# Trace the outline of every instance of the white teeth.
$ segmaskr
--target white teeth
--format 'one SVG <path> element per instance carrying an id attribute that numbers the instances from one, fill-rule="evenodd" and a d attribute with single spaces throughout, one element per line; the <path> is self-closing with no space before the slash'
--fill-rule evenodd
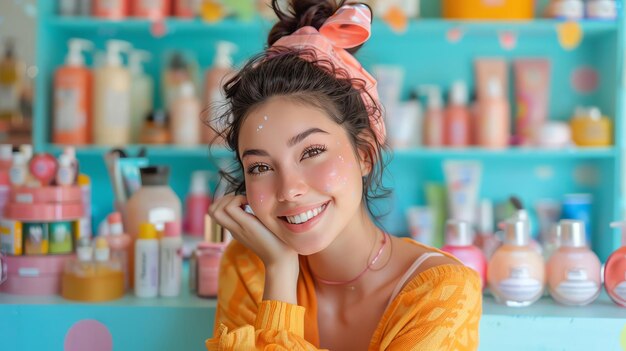
<path id="1" fill-rule="evenodd" d="M 298 214 L 298 219 L 297 223 L 302 223 L 308 220 L 308 216 L 307 218 L 306 214 L 300 214 L 299 216 Z"/>
<path id="2" fill-rule="evenodd" d="M 326 206 L 325 204 L 320 207 L 294 216 L 286 216 L 287 221 L 291 224 L 300 224 L 306 222 L 311 219 L 313 218 L 323 211 Z"/>

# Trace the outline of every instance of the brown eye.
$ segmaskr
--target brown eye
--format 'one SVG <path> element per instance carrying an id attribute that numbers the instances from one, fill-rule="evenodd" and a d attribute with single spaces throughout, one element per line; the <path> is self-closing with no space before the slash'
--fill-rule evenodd
<path id="1" fill-rule="evenodd" d="M 302 159 L 311 158 L 319 155 L 323 153 L 326 149 L 326 147 L 322 146 L 314 146 L 308 148 L 304 151 Z"/>
<path id="2" fill-rule="evenodd" d="M 270 171 L 271 169 L 268 165 L 264 164 L 252 164 L 248 169 L 248 174 L 255 175 L 259 175 L 266 172 Z"/>

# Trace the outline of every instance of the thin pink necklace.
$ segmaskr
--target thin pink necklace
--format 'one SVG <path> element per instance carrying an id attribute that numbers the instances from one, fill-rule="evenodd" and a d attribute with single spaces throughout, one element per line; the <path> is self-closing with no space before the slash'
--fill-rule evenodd
<path id="1" fill-rule="evenodd" d="M 387 243 L 388 234 L 384 232 L 383 237 L 382 244 L 379 250 L 376 255 L 372 260 L 365 268 L 365 269 L 354 278 L 350 280 L 346 281 L 338 281 L 328 280 L 320 278 L 314 274 L 312 270 L 311 271 L 312 276 L 318 281 L 323 284 L 336 286 L 343 285 L 347 285 L 357 281 L 359 279 L 375 264 L 380 257 Z"/>

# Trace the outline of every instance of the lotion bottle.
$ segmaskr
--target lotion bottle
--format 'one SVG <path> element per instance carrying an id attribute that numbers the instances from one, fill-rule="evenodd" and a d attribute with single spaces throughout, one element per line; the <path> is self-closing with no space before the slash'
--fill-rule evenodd
<path id="1" fill-rule="evenodd" d="M 150 223 L 141 223 L 139 236 L 135 243 L 135 271 L 135 284 L 134 289 L 136 297 L 147 298 L 157 297 L 159 290 L 159 246 L 157 238 L 157 233 L 155 227 Z"/>
<path id="2" fill-rule="evenodd" d="M 91 103 L 92 71 L 85 66 L 83 51 L 93 50 L 93 44 L 88 40 L 73 38 L 68 41 L 69 50 L 65 65 L 56 70 L 54 76 L 54 119 L 53 142 L 57 144 L 72 145 L 85 145 L 91 143 L 92 123 L 92 108 Z"/>
<path id="3" fill-rule="evenodd" d="M 108 40 L 106 58 L 104 65 L 96 69 L 94 83 L 94 141 L 96 145 L 122 146 L 130 144 L 130 105 L 131 77 L 129 71 L 122 64 L 121 52 L 130 51 L 130 44 L 124 41 L 116 40 Z"/>
<path id="4" fill-rule="evenodd" d="M 232 54 L 237 50 L 237 46 L 231 42 L 223 41 L 218 41 L 216 45 L 216 54 L 211 68 L 206 72 L 205 79 L 204 106 L 208 106 L 208 117 L 206 122 L 212 127 L 202 126 L 202 143 L 205 144 L 215 143 L 219 145 L 223 145 L 225 141 L 220 138 L 216 139 L 217 135 L 212 128 L 222 131 L 224 126 L 216 118 L 220 117 L 221 108 L 225 101 L 224 92 L 222 86 L 235 72 L 233 66 Z"/>

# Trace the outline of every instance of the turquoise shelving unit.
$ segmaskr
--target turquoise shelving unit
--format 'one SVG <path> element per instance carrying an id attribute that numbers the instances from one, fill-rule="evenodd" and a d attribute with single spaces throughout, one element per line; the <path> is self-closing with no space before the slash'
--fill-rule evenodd
<path id="1" fill-rule="evenodd" d="M 609 148 L 585 148 L 560 150 L 518 149 L 495 151 L 476 149 L 428 149 L 396 150 L 388 170 L 387 185 L 404 190 L 394 194 L 390 201 L 380 203 L 381 212 L 388 213 L 382 222 L 387 231 L 397 235 L 408 235 L 404 214 L 408 206 L 425 203 L 423 182 L 443 182 L 442 161 L 449 159 L 471 159 L 480 161 L 484 167 L 481 196 L 502 202 L 511 194 L 519 195 L 528 208 L 541 198 L 561 200 L 566 193 L 589 193 L 593 195 L 593 247 L 603 261 L 619 245 L 618 238 L 607 225 L 612 221 L 621 218 L 621 176 L 624 80 L 622 72 L 623 31 L 624 21 L 579 21 L 583 37 L 579 46 L 567 50 L 559 45 L 557 27 L 564 22 L 550 19 L 513 22 L 483 22 L 449 21 L 438 19 L 438 0 L 424 0 L 422 7 L 423 19 L 411 20 L 405 33 L 396 33 L 384 22 L 375 20 L 372 39 L 358 53 L 359 60 L 368 68 L 378 64 L 400 65 L 405 68 L 404 97 L 418 84 L 437 84 L 447 90 L 454 80 L 462 79 L 474 87 L 473 61 L 478 57 L 502 57 L 508 60 L 526 57 L 548 57 L 552 63 L 549 118 L 555 120 L 568 120 L 576 105 L 597 105 L 614 120 L 616 146 Z M 105 41 L 112 38 L 126 40 L 152 53 L 153 58 L 145 68 L 155 79 L 155 86 L 159 86 L 163 55 L 174 49 L 193 52 L 203 70 L 212 64 L 216 40 L 231 40 L 240 46 L 234 61 L 240 63 L 262 50 L 272 23 L 258 18 L 245 22 L 231 18 L 211 25 L 198 20 L 167 19 L 164 23 L 165 30 L 162 35 L 153 34 L 151 21 L 134 19 L 117 22 L 85 18 L 72 18 L 55 16 L 54 2 L 41 0 L 39 4 L 38 60 L 39 72 L 37 87 L 35 144 L 37 149 L 58 152 L 59 148 L 50 143 L 51 117 L 51 86 L 53 70 L 64 62 L 67 40 L 74 37 L 86 38 L 93 41 L 99 50 L 103 50 Z M 183 198 L 188 190 L 189 174 L 195 169 L 216 169 L 216 159 L 227 159 L 231 156 L 224 150 L 215 150 L 210 155 L 208 147 L 184 148 L 173 146 L 148 147 L 151 163 L 167 163 L 173 167 L 172 187 Z M 95 146 L 79 150 L 82 170 L 92 177 L 93 183 L 101 190 L 94 193 L 95 224 L 110 211 L 112 202 L 110 186 L 102 160 L 106 148 Z M 570 82 L 574 70 L 583 67 L 592 68 L 599 74 L 599 84 L 596 90 L 583 94 L 574 90 Z M 503 32 L 512 33 L 517 39 L 515 47 L 507 50 L 500 45 L 498 37 Z M 447 41 L 446 36 L 451 29 L 462 34 L 458 42 Z M 154 97 L 157 106 L 162 106 L 158 88 Z M 510 99 L 514 102 L 513 80 L 511 75 Z M 139 146 L 128 146 L 132 153 Z"/>
<path id="2" fill-rule="evenodd" d="M 405 67 L 404 98 L 416 84 L 437 84 L 447 89 L 454 80 L 461 79 L 474 86 L 473 60 L 478 57 L 503 57 L 509 60 L 525 57 L 548 57 L 552 62 L 549 119 L 567 120 L 576 105 L 597 105 L 613 119 L 615 146 L 608 148 L 575 148 L 562 150 L 518 149 L 495 151 L 480 149 L 420 149 L 398 150 L 392 153 L 385 184 L 398 190 L 379 207 L 389 213 L 383 220 L 384 227 L 394 235 L 407 235 L 404 212 L 408 206 L 425 203 L 423 185 L 426 181 L 443 183 L 442 161 L 452 159 L 479 160 L 483 166 L 481 197 L 502 201 L 512 194 L 519 195 L 527 206 L 542 198 L 561 199 L 567 193 L 589 193 L 593 195 L 593 247 L 603 261 L 619 246 L 618 236 L 608 226 L 610 222 L 625 217 L 622 204 L 626 188 L 624 102 L 626 98 L 626 81 L 623 68 L 626 24 L 623 13 L 617 21 L 581 21 L 580 25 L 584 38 L 578 47 L 568 50 L 559 45 L 556 29 L 562 22 L 548 19 L 520 22 L 468 22 L 438 20 L 438 0 L 422 0 L 423 19 L 411 20 L 406 32 L 397 34 L 381 21 L 375 21 L 372 38 L 359 52 L 358 57 L 367 68 L 380 63 Z M 215 303 L 186 295 L 175 301 L 164 299 L 145 301 L 128 297 L 116 302 L 95 305 L 70 303 L 60 298 L 18 298 L 0 294 L 0 330 L 14 331 L 21 338 L 9 341 L 9 350 L 61 349 L 64 334 L 75 321 L 92 317 L 106 324 L 113 335 L 115 349 L 203 349 L 202 340 L 211 335 Z M 124 39 L 153 54 L 153 60 L 145 67 L 159 85 L 161 58 L 169 50 L 177 49 L 195 52 L 201 69 L 211 65 L 216 40 L 231 40 L 240 46 L 234 60 L 239 63 L 262 50 L 271 23 L 258 19 L 246 22 L 230 19 L 214 24 L 193 20 L 166 19 L 164 36 L 154 36 L 151 22 L 131 19 L 119 22 L 56 16 L 55 0 L 38 0 L 38 69 L 34 139 L 36 150 L 58 153 L 61 148 L 51 143 L 51 118 L 52 76 L 55 68 L 63 63 L 67 40 L 74 37 L 89 38 L 101 51 L 107 39 Z M 529 308 L 515 309 L 495 305 L 491 297 L 486 296 L 481 331 L 481 350 L 593 349 L 610 350 L 626 349 L 626 312 L 611 303 L 605 295 L 591 306 L 576 309 L 558 306 L 548 297 Z M 201 169 L 216 169 L 217 162 L 233 158 L 229 151 L 204 146 L 192 148 L 162 146 L 147 148 L 151 164 L 170 164 L 172 171 L 171 185 L 181 198 L 187 193 L 191 171 Z M 92 178 L 95 223 L 112 210 L 112 193 L 103 160 L 107 148 L 95 146 L 78 149 L 81 170 Z M 572 72 L 579 67 L 591 67 L 599 73 L 599 88 L 587 94 L 576 93 L 570 83 Z M 37 319 L 49 326 L 41 338 L 28 338 L 25 332 Z M 517 45 L 508 51 L 499 45 L 498 34 L 512 32 L 517 38 Z M 450 30 L 460 30 L 463 39 L 454 43 L 445 39 Z M 147 339 L 138 344 L 140 334 L 163 335 L 163 338 Z M 140 145 L 130 145 L 126 148 L 131 154 L 139 151 Z M 155 98 L 157 106 L 161 104 L 157 91 Z M 18 323 L 13 316 L 21 316 Z"/>

